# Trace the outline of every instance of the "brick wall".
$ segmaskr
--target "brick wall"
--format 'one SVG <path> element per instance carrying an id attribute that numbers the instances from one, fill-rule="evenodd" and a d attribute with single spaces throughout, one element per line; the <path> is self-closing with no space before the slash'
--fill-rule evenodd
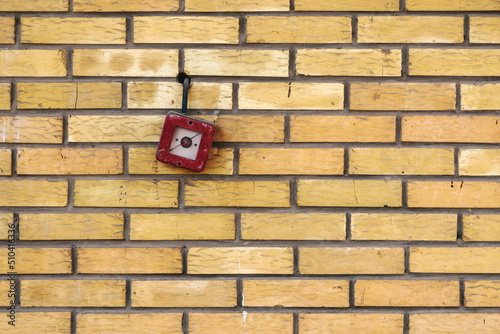
<path id="1" fill-rule="evenodd" d="M 125 0 L 0 0 L 0 240 L 0 333 L 270 333 L 498 333 L 500 326 L 500 77 L 500 0 Z M 166 112 L 180 109 L 182 88 L 174 77 L 183 70 L 192 76 L 189 103 L 190 114 L 216 122 L 217 133 L 206 171 L 197 174 L 156 162 L 155 150 Z"/>

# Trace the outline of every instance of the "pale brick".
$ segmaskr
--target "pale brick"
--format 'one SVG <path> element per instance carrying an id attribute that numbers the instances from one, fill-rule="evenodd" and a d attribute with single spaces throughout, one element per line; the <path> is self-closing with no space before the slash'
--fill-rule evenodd
<path id="1" fill-rule="evenodd" d="M 20 180 L 14 180 L 4 179 L 0 181 L 0 189 L 3 189 L 0 193 L 0 206 L 32 206 L 34 207 L 49 206 L 59 207 L 66 206 L 68 201 L 68 185 L 67 181 L 57 181 L 35 180 L 28 179 Z"/>
<path id="2" fill-rule="evenodd" d="M 484 16 L 470 16 L 469 19 L 470 24 L 469 37 L 471 43 L 484 43 L 495 44 L 500 43 L 500 17 L 496 16 L 490 16 L 492 17 Z"/>
<path id="3" fill-rule="evenodd" d="M 472 242 L 477 241 L 500 241 L 500 215 L 480 214 L 482 215 L 463 215 L 463 240 Z"/>
<path id="4" fill-rule="evenodd" d="M 285 125 L 283 116 L 240 116 L 224 115 L 222 116 L 205 116 L 200 118 L 214 123 L 217 129 L 214 138 L 214 142 L 249 142 L 262 143 L 266 142 L 275 143 L 280 143 L 284 142 L 284 129 Z"/>
<path id="5" fill-rule="evenodd" d="M 465 334 L 497 334 L 500 327 L 500 314 L 496 313 L 480 313 L 468 314 L 461 312 L 459 313 L 445 313 L 423 314 L 414 314 L 410 315 L 410 334 L 440 334 L 444 333 Z"/>
<path id="6" fill-rule="evenodd" d="M 3 176 L 12 175 L 12 151 L 9 149 L 0 149 L 0 176 Z"/>
<path id="7" fill-rule="evenodd" d="M 0 116 L 0 130 L 1 138 L 0 142 L 7 143 L 57 143 L 59 144 L 63 142 L 63 119 L 60 117 L 36 117 L 14 116 Z"/>
<path id="8" fill-rule="evenodd" d="M 0 44 L 14 44 L 15 42 L 15 18 L 13 17 L 1 17 L 0 20 L 0 25 L 3 29 L 0 29 Z"/>
<path id="9" fill-rule="evenodd" d="M 20 76 L 25 77 L 38 77 L 42 76 L 49 77 L 62 77 L 67 75 L 66 66 L 67 61 L 66 54 L 66 50 L 0 50 L 0 77 L 16 77 Z"/>
<path id="10" fill-rule="evenodd" d="M 480 281 L 476 280 L 474 281 L 465 281 L 464 303 L 466 307 L 500 307 L 500 280 L 482 280 Z"/>
<path id="11" fill-rule="evenodd" d="M 0 7 L 2 11 L 38 11 L 45 12 L 52 11 L 61 12 L 68 11 L 68 0 L 25 0 L 21 1 L 17 0 L 0 0 Z"/>
<path id="12" fill-rule="evenodd" d="M 73 10 L 76 12 L 125 12 L 158 11 L 177 11 L 179 8 L 179 4 L 178 0 L 142 0 L 139 2 L 136 0 L 122 0 L 118 1 L 114 0 L 73 0 Z"/>
<path id="13" fill-rule="evenodd" d="M 14 215 L 11 213 L 0 213 L 0 240 L 8 240 L 10 235 L 11 236 L 15 235 Z"/>
<path id="14" fill-rule="evenodd" d="M 497 98 L 500 94 L 500 84 L 481 84 L 460 84 L 461 94 L 461 110 L 500 110 L 500 103 Z"/>
<path id="15" fill-rule="evenodd" d="M 349 313 L 337 313 L 333 314 L 319 313 L 303 313 L 299 315 L 299 329 L 300 333 L 307 334 L 317 333 L 322 330 L 328 333 L 347 334 L 355 333 L 372 334 L 400 334 L 403 332 L 404 322 L 403 314 L 377 313 L 365 313 L 361 314 Z"/>
<path id="16" fill-rule="evenodd" d="M 13 287 L 11 284 L 9 280 L 4 280 L 0 281 L 0 305 L 3 306 L 10 306 L 12 301 L 13 300 L 14 300 L 12 295 L 9 297 L 8 295 L 13 293 L 12 292 L 15 288 L 15 284 Z"/>
<path id="17" fill-rule="evenodd" d="M 5 274 L 11 272 L 15 272 L 18 274 L 70 274 L 72 270 L 71 248 L 26 248 L 16 247 L 13 251 L 15 255 L 9 255 L 10 251 L 8 247 L 3 247 L 0 251 L 1 266 L 0 267 L 0 273 Z"/>
<path id="18" fill-rule="evenodd" d="M 250 11 L 289 11 L 289 0 L 185 0 L 185 10 L 188 12 L 192 11 L 199 12 L 227 12 Z"/>
<path id="19" fill-rule="evenodd" d="M 192 334 L 202 334 L 213 333 L 215 328 L 218 334 L 232 334 L 236 333 L 255 334 L 261 333 L 272 334 L 288 334 L 293 332 L 293 315 L 290 313 L 267 313 L 244 312 L 240 313 L 189 313 L 189 332 Z"/>
<path id="20" fill-rule="evenodd" d="M 438 1 L 430 0 L 406 0 L 406 9 L 410 11 L 480 11 L 499 10 L 499 4 L 497 0 L 463 0 L 459 1 L 451 0 L 442 0 Z"/>
<path id="21" fill-rule="evenodd" d="M 295 10 L 300 11 L 399 11 L 399 2 L 396 0 L 339 0 L 335 1 L 325 0 L 295 0 Z"/>
<path id="22" fill-rule="evenodd" d="M 118 331 L 124 331 L 124 333 L 145 333 L 168 334 L 182 334 L 182 313 L 129 313 L 125 314 L 99 313 L 85 313 L 76 315 L 77 329 L 77 334 L 112 333 Z"/>
<path id="23" fill-rule="evenodd" d="M 9 83 L 0 83 L 0 110 L 9 110 L 11 107 L 11 84 Z"/>
<path id="24" fill-rule="evenodd" d="M 500 175 L 500 149 L 461 149 L 459 152 L 459 174 L 462 175 L 487 176 L 493 176 Z"/>
<path id="25" fill-rule="evenodd" d="M 12 326 L 7 322 L 12 320 L 7 317 L 7 313 L 0 314 L 0 315 L 5 321 L 0 321 L 0 332 L 4 334 L 27 334 L 31 333 L 44 334 L 63 334 L 71 332 L 71 312 L 16 312 L 15 317 L 15 326 Z"/>

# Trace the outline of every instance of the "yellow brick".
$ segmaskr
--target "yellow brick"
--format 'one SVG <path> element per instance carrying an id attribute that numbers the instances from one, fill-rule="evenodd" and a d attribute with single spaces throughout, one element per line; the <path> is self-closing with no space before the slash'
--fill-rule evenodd
<path id="1" fill-rule="evenodd" d="M 456 89 L 454 83 L 366 83 L 352 83 L 350 89 L 351 94 L 350 103 L 351 110 L 387 110 L 391 111 L 406 110 L 455 110 L 455 103 Z"/>
<path id="2" fill-rule="evenodd" d="M 125 307 L 125 288 L 126 282 L 123 280 L 56 280 L 52 279 L 42 280 L 30 280 L 26 279 L 21 281 L 21 292 L 22 298 L 21 302 L 24 307 Z"/>
<path id="3" fill-rule="evenodd" d="M 454 175 L 454 149 L 438 148 L 351 148 L 349 151 L 350 160 L 349 165 L 349 174 L 382 175 L 396 175 L 400 174 L 409 175 Z"/>
<path id="4" fill-rule="evenodd" d="M 500 201 L 499 182 L 467 181 L 410 181 L 408 184 L 408 207 L 449 208 L 498 208 Z"/>
<path id="5" fill-rule="evenodd" d="M 298 180 L 298 199 L 297 201 L 299 206 L 322 206 L 345 207 L 401 207 L 402 203 L 402 190 L 400 181 L 376 180 Z"/>
<path id="6" fill-rule="evenodd" d="M 0 305 L 3 306 L 9 306 L 11 305 L 12 295 L 11 297 L 7 296 L 15 289 L 15 285 L 11 287 L 11 283 L 7 280 L 4 280 L 0 281 Z"/>
<path id="7" fill-rule="evenodd" d="M 500 280 L 480 281 L 475 281 L 465 281 L 465 287 L 464 302 L 466 307 L 500 307 Z"/>
<path id="8" fill-rule="evenodd" d="M 234 239 L 235 235 L 235 218 L 234 214 L 222 213 L 170 213 L 166 214 L 131 214 L 130 219 L 130 240 L 199 240 Z"/>
<path id="9" fill-rule="evenodd" d="M 464 39 L 464 22 L 463 17 L 437 16 L 358 16 L 358 43 L 462 43 Z"/>
<path id="10" fill-rule="evenodd" d="M 444 333 L 465 334 L 497 334 L 500 327 L 500 315 L 497 313 L 462 313 L 445 313 L 423 314 L 414 314 L 410 315 L 410 334 L 440 334 Z"/>
<path id="11" fill-rule="evenodd" d="M 0 31 L 0 44 L 14 44 L 15 42 L 15 36 L 14 32 L 15 18 L 13 17 L 1 17 L 0 20 L 0 26 L 2 26 L 2 28 Z"/>
<path id="12" fill-rule="evenodd" d="M 434 143 L 439 142 L 490 143 L 500 143 L 500 117 L 496 116 L 403 116 L 402 121 L 402 140 L 405 142 L 430 142 Z"/>
<path id="13" fill-rule="evenodd" d="M 0 189 L 3 189 L 0 193 L 0 206 L 32 206 L 36 207 L 43 206 L 66 206 L 68 199 L 68 185 L 67 181 L 57 181 L 35 180 L 28 179 L 22 180 L 12 180 L 4 179 L 0 181 Z"/>
<path id="14" fill-rule="evenodd" d="M 391 116 L 379 116 L 375 117 L 367 116 L 291 116 L 291 127 L 290 131 L 291 135 L 290 141 L 293 142 L 395 142 L 396 130 L 395 118 Z"/>
<path id="15" fill-rule="evenodd" d="M 169 334 L 182 334 L 182 313 L 139 313 L 121 314 L 99 313 L 87 313 L 83 314 L 78 314 L 76 318 L 78 334 L 113 333 L 113 332 L 132 333 L 146 333 Z"/>
<path id="16" fill-rule="evenodd" d="M 463 237 L 464 241 L 500 241 L 500 215 L 492 215 L 485 214 L 481 215 L 463 215 Z"/>
<path id="17" fill-rule="evenodd" d="M 373 76 L 396 77 L 401 76 L 401 51 L 392 49 L 378 49 L 374 50 L 352 49 L 316 49 L 312 50 L 297 50 L 296 70 L 298 75 L 315 76 Z"/>
<path id="18" fill-rule="evenodd" d="M 459 174 L 462 175 L 487 176 L 491 176 L 500 175 L 500 149 L 462 149 L 459 153 Z"/>
<path id="19" fill-rule="evenodd" d="M 178 274 L 182 273 L 182 261 L 181 248 L 133 248 L 129 247 L 123 248 L 101 248 L 77 248 L 78 255 L 77 259 L 78 265 L 78 273 L 93 274 L 101 273 L 106 274 Z"/>
<path id="20" fill-rule="evenodd" d="M 304 175 L 308 174 L 323 175 L 328 175 L 343 174 L 344 170 L 344 163 L 343 159 L 344 149 L 286 148 L 279 149 L 275 148 L 263 148 L 259 149 L 245 148 L 240 149 L 239 174 L 275 175 L 284 174 Z"/>
<path id="21" fill-rule="evenodd" d="M 129 49 L 125 50 L 121 49 L 78 49 L 74 51 L 73 60 L 73 74 L 76 76 L 109 76 L 154 77 L 173 77 L 177 75 L 178 71 L 178 50 L 140 49 Z"/>
<path id="22" fill-rule="evenodd" d="M 91 239 L 123 239 L 123 214 L 117 213 L 65 213 L 55 214 L 39 213 L 37 214 L 19 214 L 19 232 L 21 240 L 68 240 Z"/>
<path id="23" fill-rule="evenodd" d="M 442 0 L 438 1 L 428 0 L 407 0 L 406 5 L 406 9 L 410 11 L 480 11 L 499 10 L 500 6 L 497 0 L 463 0 L 459 1 L 453 0 Z"/>
<path id="24" fill-rule="evenodd" d="M 318 333 L 318 330 L 330 333 L 345 334 L 355 333 L 372 334 L 402 334 L 404 325 L 404 318 L 402 314 L 366 313 L 361 314 L 347 313 L 326 314 L 324 313 L 304 313 L 299 316 L 299 328 L 300 333 L 305 334 Z"/>
<path id="25" fill-rule="evenodd" d="M 360 214 L 353 214 L 351 218 L 351 240 L 386 240 L 425 241 L 456 241 L 457 235 L 457 217 L 453 214 L 391 214 L 364 213 Z"/>
<path id="26" fill-rule="evenodd" d="M 15 77 L 19 76 L 32 77 L 42 76 L 49 77 L 62 77 L 67 74 L 66 67 L 66 50 L 0 50 L 0 77 Z"/>
<path id="27" fill-rule="evenodd" d="M 293 274 L 293 265 L 294 257 L 292 248 L 246 247 L 193 247 L 188 250 L 187 270 L 188 274 L 274 274 L 276 275 Z"/>
<path id="28" fill-rule="evenodd" d="M 60 117 L 35 117 L 13 116 L 0 116 L 0 124 L 1 142 L 6 143 L 63 143 L 63 119 Z"/>
<path id="29" fill-rule="evenodd" d="M 293 315 L 289 313 L 249 313 L 245 311 L 241 313 L 189 313 L 189 333 L 194 334 L 206 334 L 210 333 L 227 334 L 241 333 L 250 334 L 266 333 L 267 334 L 288 334 L 293 332 Z"/>
<path id="30" fill-rule="evenodd" d="M 142 0 L 139 2 L 135 0 L 122 0 L 118 1 L 114 0 L 73 0 L 74 12 L 105 12 L 144 11 L 177 11 L 179 7 L 178 0 Z"/>
<path id="31" fill-rule="evenodd" d="M 288 77 L 289 73 L 289 52 L 286 50 L 249 50 L 209 49 L 187 49 L 185 52 L 185 69 L 191 75 L 216 76 L 248 76 L 281 77 Z"/>
<path id="32" fill-rule="evenodd" d="M 100 82 L 81 82 L 79 83 L 18 83 L 17 90 L 17 107 L 20 109 L 87 109 L 110 108 L 120 108 L 122 103 L 121 83 Z"/>
<path id="33" fill-rule="evenodd" d="M 289 11 L 289 1 L 285 0 L 186 0 L 185 11 L 215 12 L 260 11 Z"/>
<path id="34" fill-rule="evenodd" d="M 0 83 L 0 110 L 9 110 L 11 107 L 11 84 L 9 83 Z"/>
<path id="35" fill-rule="evenodd" d="M 17 174 L 44 175 L 58 175 L 63 174 L 67 175 L 78 174 L 123 174 L 123 153 L 121 148 L 17 148 Z"/>
<path id="36" fill-rule="evenodd" d="M 164 281 L 132 281 L 132 307 L 235 307 L 237 303 L 236 281 L 232 280 L 182 280 Z"/>
<path id="37" fill-rule="evenodd" d="M 214 142 L 250 142 L 261 143 L 265 142 L 280 143 L 284 142 L 284 117 L 280 116 L 231 116 L 211 116 L 199 117 L 201 118 L 214 123 L 216 127 L 216 132 L 214 138 Z"/>
<path id="38" fill-rule="evenodd" d="M 10 149 L 0 149 L 0 176 L 3 176 L 12 175 L 12 153 Z"/>
<path id="39" fill-rule="evenodd" d="M 72 270 L 71 248 L 24 248 L 16 247 L 14 251 L 15 255 L 9 255 L 10 250 L 6 247 L 0 250 L 0 259 L 2 259 L 0 269 L 1 274 L 6 274 L 9 272 L 15 272 L 19 274 L 70 274 Z M 15 261 L 12 263 L 9 261 Z"/>
<path id="40" fill-rule="evenodd" d="M 410 49 L 409 54 L 409 75 L 414 76 L 421 76 L 425 75 L 432 76 L 500 76 L 500 50 L 490 49 Z"/>
<path id="41" fill-rule="evenodd" d="M 214 206 L 235 207 L 290 207 L 290 185 L 288 181 L 205 181 L 185 180 L 185 206 L 206 206 L 210 207 Z"/>
<path id="42" fill-rule="evenodd" d="M 497 263 L 500 256 L 500 248 L 496 247 L 438 247 L 426 248 L 422 247 L 418 248 L 410 248 L 410 271 L 416 273 L 500 273 L 500 267 Z"/>
<path id="43" fill-rule="evenodd" d="M 74 206 L 121 207 L 138 207 L 161 208 L 178 207 L 178 181 L 140 180 L 76 180 L 75 185 Z"/>
<path id="44" fill-rule="evenodd" d="M 369 306 L 382 307 L 457 307 L 460 305 L 459 290 L 459 281 L 427 280 L 357 280 L 355 284 L 355 305 L 363 307 Z"/>
<path id="45" fill-rule="evenodd" d="M 0 0 L 0 7 L 2 11 L 43 11 L 41 12 L 50 11 L 68 11 L 68 0 L 25 0 L 21 1 L 17 0 Z"/>
<path id="46" fill-rule="evenodd" d="M 471 43 L 500 43 L 500 17 L 496 16 L 489 17 L 477 16 L 469 16 L 470 27 L 469 36 Z"/>
<path id="47" fill-rule="evenodd" d="M 295 10 L 300 11 L 399 11 L 399 2 L 396 0 L 339 0 L 335 1 L 325 0 L 295 0 Z"/>
<path id="48" fill-rule="evenodd" d="M 247 19 L 247 43 L 351 43 L 351 18 L 347 17 L 303 16 L 284 17 L 282 16 L 249 16 Z"/>
<path id="49" fill-rule="evenodd" d="M 32 333 L 43 334 L 63 334 L 71 332 L 71 312 L 16 312 L 15 317 L 15 327 L 7 323 L 12 319 L 7 318 L 5 313 L 0 315 L 6 320 L 0 322 L 0 332 L 6 334 L 28 334 Z"/>
<path id="50" fill-rule="evenodd" d="M 11 213 L 0 213 L 0 240 L 8 240 L 9 236 L 9 235 L 13 235 L 15 230 L 14 227 L 14 215 Z M 11 231 L 10 233 L 8 232 Z"/>
<path id="51" fill-rule="evenodd" d="M 295 110 L 299 109 L 316 110 L 342 110 L 344 105 L 344 85 L 339 83 L 322 83 L 272 82 L 260 83 L 240 83 L 239 90 L 239 109 L 290 109 Z"/>
<path id="52" fill-rule="evenodd" d="M 349 307 L 349 282 L 342 280 L 313 280 L 295 279 L 293 280 L 243 280 L 243 306 L 254 307 L 335 307 Z"/>
<path id="53" fill-rule="evenodd" d="M 463 84 L 460 86 L 461 92 L 461 110 L 483 110 L 500 109 L 500 104 L 497 98 L 500 94 L 500 84 Z"/>
<path id="54" fill-rule="evenodd" d="M 364 274 L 403 274 L 405 270 L 404 267 L 404 248 L 359 248 L 351 247 L 347 248 L 343 247 L 327 248 L 323 247 L 307 248 L 300 248 L 299 259 L 299 269 L 302 275 L 341 275 Z"/>
<path id="55" fill-rule="evenodd" d="M 230 17 L 214 17 L 198 16 L 180 17 L 170 16 L 166 17 L 150 16 L 134 17 L 134 43 L 194 43 L 237 44 L 239 41 L 239 22 L 238 18 Z"/>

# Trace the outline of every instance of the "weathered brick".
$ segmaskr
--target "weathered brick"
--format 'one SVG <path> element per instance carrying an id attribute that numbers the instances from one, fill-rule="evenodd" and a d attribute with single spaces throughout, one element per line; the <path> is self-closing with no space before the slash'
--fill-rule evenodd
<path id="1" fill-rule="evenodd" d="M 135 0 L 122 0 L 118 2 L 115 0 L 73 0 L 73 10 L 76 12 L 118 12 L 139 11 L 137 12 L 146 11 L 177 11 L 179 8 L 179 4 L 178 0 L 142 0 L 139 2 Z"/>
<path id="2" fill-rule="evenodd" d="M 180 17 L 170 16 L 166 17 L 152 16 L 134 17 L 134 43 L 198 43 L 205 44 L 209 43 L 222 44 L 237 44 L 239 41 L 239 22 L 238 18 L 230 17 L 216 17 L 198 16 Z"/>
<path id="3" fill-rule="evenodd" d="M 329 333 L 346 334 L 353 333 L 376 334 L 399 334 L 403 332 L 404 322 L 403 314 L 377 313 L 365 313 L 361 314 L 351 313 L 337 313 L 333 314 L 321 313 L 304 313 L 299 315 L 299 329 L 300 333 L 308 334 L 317 333 L 319 329 Z"/>
<path id="4" fill-rule="evenodd" d="M 170 213 L 166 214 L 130 214 L 130 240 L 213 240 L 226 239 L 230 240 L 235 238 L 235 218 L 234 214 L 222 213 Z"/>
<path id="5" fill-rule="evenodd" d="M 477 241 L 500 241 L 500 215 L 480 214 L 482 215 L 463 215 L 463 240 L 472 242 Z"/>
<path id="6" fill-rule="evenodd" d="M 178 207 L 178 181 L 140 180 L 76 180 L 75 183 L 74 205 L 86 207 L 90 206 L 105 207 L 138 207 L 161 208 Z"/>
<path id="7" fill-rule="evenodd" d="M 12 151 L 9 149 L 0 149 L 0 176 L 3 176 L 12 175 Z"/>
<path id="8" fill-rule="evenodd" d="M 9 295 L 10 291 L 15 289 L 15 281 L 14 283 L 14 287 L 11 288 L 11 282 L 8 280 L 3 280 L 1 281 L 0 282 L 0 305 L 3 306 L 10 306 L 11 304 L 12 296 L 7 296 Z"/>
<path id="9" fill-rule="evenodd" d="M 188 249 L 187 270 L 187 274 L 269 274 L 282 275 L 286 274 L 291 275 L 294 271 L 293 267 L 294 257 L 292 248 L 264 247 L 192 247 Z"/>
<path id="10" fill-rule="evenodd" d="M 41 76 L 50 77 L 62 77 L 67 74 L 66 67 L 67 60 L 66 57 L 66 50 L 33 50 L 0 50 L 0 77 L 16 77 L 20 76 L 25 77 L 37 77 Z"/>
<path id="11" fill-rule="evenodd" d="M 276 16 L 249 16 L 247 19 L 247 43 L 351 43 L 352 39 L 351 34 L 351 18 L 347 17 L 306 16 L 294 16 L 290 17 Z"/>
<path id="12" fill-rule="evenodd" d="M 396 0 L 342 0 L 338 1 L 322 0 L 295 0 L 295 10 L 300 11 L 399 11 L 399 2 Z"/>
<path id="13" fill-rule="evenodd" d="M 9 110 L 11 107 L 11 84 L 9 83 L 0 83 L 0 110 Z"/>
<path id="14" fill-rule="evenodd" d="M 407 0 L 406 5 L 406 9 L 410 11 L 481 11 L 498 10 L 498 1 L 482 0 L 461 0 L 463 1 L 447 0 L 434 1 L 432 0 Z"/>
<path id="15" fill-rule="evenodd" d="M 371 306 L 378 307 L 458 307 L 460 304 L 459 291 L 459 281 L 429 280 L 357 280 L 355 284 L 355 305 L 363 307 Z"/>
<path id="16" fill-rule="evenodd" d="M 455 241 L 457 237 L 457 216 L 453 214 L 406 214 L 384 213 L 362 213 L 358 214 L 353 214 L 351 218 L 351 240 L 398 240 L 417 241 Z"/>
<path id="17" fill-rule="evenodd" d="M 8 240 L 9 236 L 9 235 L 13 235 L 15 233 L 14 216 L 12 213 L 0 213 L 0 240 Z"/>
<path id="18" fill-rule="evenodd" d="M 132 281 L 132 307 L 231 307 L 235 307 L 237 303 L 236 281 L 232 280 L 181 280 L 167 281 L 164 280 L 160 281 Z"/>
<path id="19" fill-rule="evenodd" d="M 9 255 L 11 250 L 6 247 L 0 250 L 0 259 L 2 259 L 0 269 L 0 273 L 5 274 L 13 271 L 19 274 L 70 274 L 72 269 L 71 248 L 26 248 L 16 247 L 13 251 L 14 255 Z"/>
<path id="20" fill-rule="evenodd" d="M 58 175 L 63 174 L 67 175 L 78 174 L 119 174 L 123 173 L 123 153 L 121 148 L 17 148 L 17 174 L 42 175 Z"/>
<path id="21" fill-rule="evenodd" d="M 467 181 L 408 181 L 408 207 L 415 207 L 446 208 L 498 208 L 500 201 L 500 192 L 498 192 L 499 182 Z"/>
<path id="22" fill-rule="evenodd" d="M 0 193 L 0 206 L 32 206 L 36 207 L 45 206 L 66 206 L 68 199 L 68 185 L 67 181 L 58 181 L 36 180 L 27 179 L 21 180 L 14 180 L 4 179 L 0 181 L 0 189 L 3 189 Z"/>
<path id="23" fill-rule="evenodd" d="M 71 312 L 16 312 L 14 326 L 13 326 L 7 322 L 12 320 L 8 318 L 6 313 L 0 314 L 0 316 L 6 320 L 0 322 L 0 331 L 5 334 L 27 334 L 31 333 L 44 334 L 54 333 L 61 334 L 71 332 Z"/>
<path id="24" fill-rule="evenodd" d="M 298 75 L 315 76 L 370 76 L 399 77 L 401 74 L 401 51 L 392 49 L 375 50 L 357 49 L 306 49 L 297 51 L 296 70 Z"/>
<path id="25" fill-rule="evenodd" d="M 185 49 L 185 69 L 192 75 L 215 76 L 248 76 L 281 77 L 288 77 L 289 67 L 289 52 L 286 50 L 251 50 L 209 49 Z"/>
<path id="26" fill-rule="evenodd" d="M 461 149 L 459 152 L 459 174 L 462 175 L 487 176 L 491 176 L 500 175 L 500 149 Z"/>
<path id="27" fill-rule="evenodd" d="M 2 29 L 0 31 L 0 44 L 14 44 L 15 42 L 15 18 L 13 17 L 1 17 L 0 20 L 0 26 L 2 26 Z"/>
<path id="28" fill-rule="evenodd" d="M 289 11 L 289 1 L 285 0 L 185 0 L 185 10 L 189 12 L 191 11 L 202 12 L 227 12 L 250 11 Z"/>
<path id="29" fill-rule="evenodd" d="M 64 11 L 68 11 L 68 0 L 25 0 L 21 1 L 17 0 L 1 0 L 0 7 L 2 11 L 39 11 L 43 12 L 52 11 L 58 11 L 62 12 Z"/>
<path id="30" fill-rule="evenodd" d="M 496 313 L 461 313 L 445 313 L 423 314 L 410 314 L 410 334 L 440 334 L 444 333 L 465 334 L 477 333 L 478 334 L 496 334 L 500 325 L 500 314 Z"/>
<path id="31" fill-rule="evenodd" d="M 249 333 L 287 334 L 293 332 L 293 315 L 290 313 L 267 313 L 244 312 L 240 313 L 189 313 L 189 332 L 193 334 L 202 334 L 211 333 L 216 328 L 219 334 Z"/>
<path id="32" fill-rule="evenodd" d="M 0 142 L 7 143 L 62 143 L 63 139 L 63 119 L 60 117 L 36 117 L 14 116 L 0 116 L 0 132 L 2 137 Z"/>
<path id="33" fill-rule="evenodd" d="M 500 84 L 460 84 L 461 96 L 461 110 L 485 110 L 500 109 L 500 103 L 497 98 L 500 94 Z"/>
<path id="34" fill-rule="evenodd" d="M 405 270 L 404 265 L 404 248 L 369 248 L 341 247 L 330 248 L 322 247 L 308 248 L 302 247 L 299 251 L 299 269 L 302 275 L 342 275 L 365 274 L 403 274 Z"/>
<path id="35" fill-rule="evenodd" d="M 401 181 L 387 180 L 298 180 L 298 197 L 297 202 L 299 206 L 319 206 L 348 207 L 400 207 L 402 203 Z"/>
<path id="36" fill-rule="evenodd" d="M 129 247 L 119 248 L 90 248 L 86 247 L 77 249 L 78 273 L 95 274 L 99 273 L 104 274 L 124 274 L 128 273 L 137 274 L 178 274 L 182 273 L 182 261 L 181 248 L 133 248 Z"/>
<path id="37" fill-rule="evenodd" d="M 456 89 L 454 83 L 379 83 L 366 82 L 364 83 L 352 83 L 350 87 L 350 110 L 372 110 L 376 111 L 383 110 L 393 111 L 402 110 L 406 110 L 410 111 L 417 110 L 455 110 L 456 101 L 455 103 Z"/>
<path id="38" fill-rule="evenodd" d="M 173 77 L 177 75 L 178 71 L 178 50 L 140 49 L 76 49 L 73 55 L 73 75 L 78 76 L 115 76 L 120 77 L 124 76 L 129 77 Z"/>
<path id="39" fill-rule="evenodd" d="M 482 280 L 480 281 L 476 280 L 474 281 L 465 281 L 464 303 L 466 307 L 500 307 L 500 280 Z"/>
<path id="40" fill-rule="evenodd" d="M 470 26 L 469 31 L 469 38 L 471 43 L 488 43 L 492 44 L 496 43 L 500 43 L 500 17 L 496 16 L 469 16 L 469 23 Z"/>
<path id="41" fill-rule="evenodd" d="M 125 307 L 126 302 L 125 297 L 125 288 L 126 282 L 123 280 L 59 280 L 55 279 L 37 280 L 24 279 L 21 282 L 22 303 L 24 307 Z"/>
<path id="42" fill-rule="evenodd" d="M 463 17 L 437 16 L 358 16 L 358 43 L 462 43 L 464 39 L 464 22 Z"/>
<path id="43" fill-rule="evenodd" d="M 78 334 L 111 333 L 118 330 L 123 330 L 129 333 L 149 333 L 182 334 L 182 313 L 129 313 L 125 314 L 99 313 L 85 313 L 76 315 L 77 331 Z"/>

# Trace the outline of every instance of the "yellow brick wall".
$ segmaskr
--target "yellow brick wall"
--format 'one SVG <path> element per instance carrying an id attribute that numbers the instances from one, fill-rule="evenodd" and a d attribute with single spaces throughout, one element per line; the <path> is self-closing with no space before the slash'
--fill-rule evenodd
<path id="1" fill-rule="evenodd" d="M 0 0 L 0 307 L 0 333 L 124 333 L 235 334 L 382 333 L 387 334 L 500 333 L 500 0 Z M 188 113 L 216 123 L 217 130 L 206 170 L 199 174 L 156 162 L 155 151 L 166 113 L 181 108 L 182 88 L 175 76 L 184 70 L 192 77 Z"/>

